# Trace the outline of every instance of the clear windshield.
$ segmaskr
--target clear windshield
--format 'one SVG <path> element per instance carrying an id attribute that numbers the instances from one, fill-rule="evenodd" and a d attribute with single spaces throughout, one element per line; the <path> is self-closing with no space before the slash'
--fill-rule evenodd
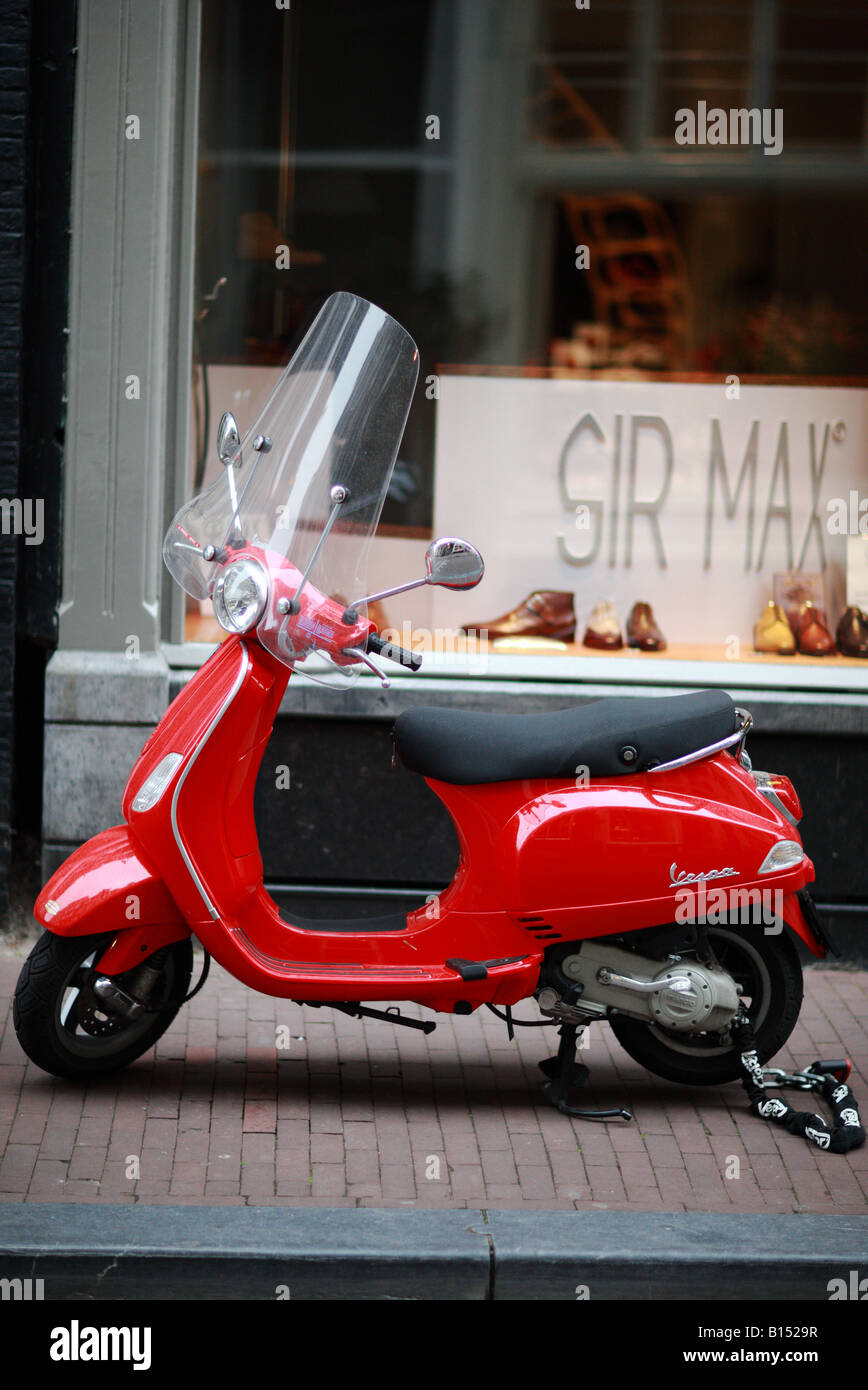
<path id="1" fill-rule="evenodd" d="M 219 553 L 253 546 L 267 552 L 270 566 L 285 560 L 319 593 L 346 605 L 366 594 L 366 555 L 380 515 L 408 413 L 418 373 L 418 349 L 406 331 L 383 310 L 351 294 L 340 291 L 327 300 L 234 457 L 214 484 L 182 507 L 171 524 L 164 543 L 164 559 L 175 580 L 197 599 L 210 597 L 217 567 L 203 555 L 209 545 Z M 268 609 L 256 632 L 267 647 L 288 664 L 316 647 L 316 640 L 280 640 L 273 612 Z"/>

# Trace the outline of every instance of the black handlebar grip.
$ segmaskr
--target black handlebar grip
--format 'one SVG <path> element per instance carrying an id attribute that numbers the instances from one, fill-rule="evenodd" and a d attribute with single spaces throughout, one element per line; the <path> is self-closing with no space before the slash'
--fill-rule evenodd
<path id="1" fill-rule="evenodd" d="M 384 640 L 376 633 L 371 633 L 368 638 L 367 649 L 370 653 L 381 656 L 414 671 L 419 670 L 422 664 L 422 659 L 420 655 Z"/>

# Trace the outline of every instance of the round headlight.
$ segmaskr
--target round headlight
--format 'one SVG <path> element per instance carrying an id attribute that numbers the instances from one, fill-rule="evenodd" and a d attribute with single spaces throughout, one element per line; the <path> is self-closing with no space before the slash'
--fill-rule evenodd
<path id="1" fill-rule="evenodd" d="M 247 632 L 261 618 L 268 597 L 268 582 L 264 569 L 250 557 L 235 561 L 227 566 L 215 583 L 212 595 L 215 615 L 222 628 L 233 633 Z"/>

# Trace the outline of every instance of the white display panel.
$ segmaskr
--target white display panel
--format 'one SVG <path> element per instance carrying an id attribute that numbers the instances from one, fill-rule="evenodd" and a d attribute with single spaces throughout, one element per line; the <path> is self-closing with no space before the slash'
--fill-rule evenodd
<path id="1" fill-rule="evenodd" d="M 599 598 L 613 598 L 623 621 L 636 600 L 649 601 L 671 645 L 700 644 L 721 659 L 734 654 L 733 637 L 749 657 L 753 625 L 773 591 L 773 575 L 784 570 L 825 571 L 829 622 L 834 626 L 845 601 L 847 536 L 830 531 L 829 500 L 848 499 L 853 488 L 868 496 L 868 392 L 861 388 L 741 385 L 735 400 L 733 386 L 442 374 L 439 383 L 435 493 L 435 533 L 462 534 L 480 547 L 489 566 L 483 583 L 461 604 L 467 621 L 485 620 L 509 610 L 534 589 L 572 590 L 580 627 Z M 455 623 L 455 599 L 434 598 L 434 622 Z"/>

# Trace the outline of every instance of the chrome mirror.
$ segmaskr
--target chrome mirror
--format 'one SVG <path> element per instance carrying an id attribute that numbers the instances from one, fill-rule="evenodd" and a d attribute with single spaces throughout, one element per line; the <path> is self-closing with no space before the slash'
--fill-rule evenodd
<path id="1" fill-rule="evenodd" d="M 484 562 L 478 550 L 467 541 L 457 538 L 446 537 L 433 540 L 426 551 L 426 576 L 422 578 L 354 600 L 344 611 L 343 621 L 349 625 L 357 621 L 358 611 L 362 604 L 390 597 L 426 585 L 437 585 L 457 590 L 469 589 L 479 583 L 484 573 Z"/>
<path id="2" fill-rule="evenodd" d="M 475 547 L 465 540 L 457 538 L 438 538 L 431 543 L 426 552 L 427 584 L 437 585 L 456 590 L 470 589 L 479 583 L 484 573 L 484 563 L 481 555 Z"/>
<path id="3" fill-rule="evenodd" d="M 219 458 L 224 465 L 234 463 L 239 452 L 241 443 L 240 433 L 234 415 L 226 411 L 222 417 L 219 424 L 217 434 L 217 450 Z"/>

